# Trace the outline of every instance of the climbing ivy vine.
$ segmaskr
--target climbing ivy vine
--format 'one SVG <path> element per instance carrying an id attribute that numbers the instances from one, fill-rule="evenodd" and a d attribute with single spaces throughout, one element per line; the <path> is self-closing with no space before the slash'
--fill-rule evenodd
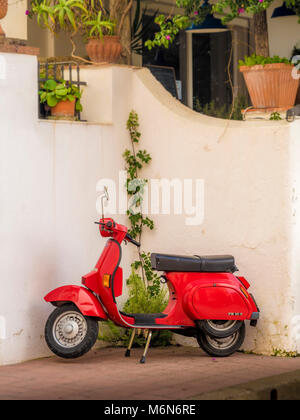
<path id="1" fill-rule="evenodd" d="M 131 148 L 124 151 L 123 156 L 127 173 L 126 186 L 127 193 L 129 198 L 127 214 L 130 224 L 130 228 L 128 232 L 131 236 L 142 244 L 142 236 L 145 229 L 154 230 L 154 221 L 143 214 L 143 204 L 146 184 L 148 183 L 148 179 L 140 177 L 140 171 L 151 162 L 152 158 L 148 152 L 140 148 L 141 134 L 139 130 L 139 119 L 136 111 L 131 111 L 127 123 L 127 128 L 130 136 Z M 150 252 L 141 251 L 142 245 L 138 250 L 138 259 L 131 264 L 131 274 L 127 280 L 127 284 L 129 291 L 129 297 L 124 306 L 123 310 L 127 313 L 158 313 L 164 310 L 167 304 L 167 290 L 161 286 L 160 279 L 160 275 L 152 269 Z M 99 334 L 99 338 L 114 344 L 128 345 L 131 330 L 125 330 L 113 324 L 110 320 Z M 158 330 L 153 332 L 151 346 L 166 346 L 171 343 L 172 333 L 167 330 Z M 144 334 L 140 333 L 135 337 L 134 346 L 143 346 L 145 339 Z"/>
<path id="2" fill-rule="evenodd" d="M 139 177 L 140 173 L 144 166 L 149 164 L 152 159 L 149 153 L 145 150 L 141 149 L 137 149 L 141 139 L 141 134 L 139 130 L 139 120 L 138 115 L 135 111 L 131 111 L 127 123 L 127 129 L 129 133 L 131 142 L 131 149 L 126 149 L 123 155 L 125 162 L 125 166 L 127 173 L 126 187 L 129 198 L 129 204 L 127 213 L 131 226 L 129 232 L 130 235 L 141 243 L 143 230 L 146 228 L 151 230 L 155 229 L 153 220 L 143 214 L 143 204 L 146 184 L 148 183 L 148 179 Z M 139 259 L 132 264 L 132 268 L 135 270 L 141 269 L 144 284 L 149 290 L 152 296 L 156 295 L 160 290 L 160 276 L 152 270 L 150 254 L 142 251 L 139 249 L 138 253 Z"/>

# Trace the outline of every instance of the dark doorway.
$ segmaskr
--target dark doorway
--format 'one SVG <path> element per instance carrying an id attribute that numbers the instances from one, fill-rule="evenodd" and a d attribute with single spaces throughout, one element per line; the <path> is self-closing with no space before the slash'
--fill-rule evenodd
<path id="1" fill-rule="evenodd" d="M 213 101 L 215 107 L 229 106 L 232 102 L 232 91 L 229 79 L 228 71 L 232 78 L 233 70 L 232 62 L 229 66 L 232 41 L 230 31 L 225 32 L 200 34 L 192 34 L 192 40 L 193 52 L 192 56 L 193 78 L 193 108 L 196 109 L 196 103 L 202 107 Z M 188 66 L 187 59 L 186 31 L 181 31 L 169 48 L 160 47 L 154 48 L 150 51 L 146 48 L 143 48 L 143 66 L 150 65 L 170 67 L 174 68 L 181 93 L 181 99 L 186 105 L 188 95 L 187 70 Z M 147 39 L 153 39 L 156 32 L 160 31 L 160 27 L 152 21 L 149 26 L 150 16 L 145 15 L 143 19 L 144 23 L 148 25 L 149 29 L 143 42 L 143 46 Z"/>
<path id="2" fill-rule="evenodd" d="M 177 88 L 180 100 L 186 103 L 186 65 L 185 42 L 185 32 L 181 31 L 176 37 L 173 43 L 168 48 L 162 47 L 153 48 L 150 52 L 147 47 L 143 49 L 143 66 L 152 65 L 166 67 L 172 67 L 175 72 L 175 76 L 177 83 Z M 143 45 L 147 39 L 153 39 L 156 32 L 160 31 L 160 27 L 153 21 L 143 41 Z M 144 16 L 145 24 L 149 23 L 150 16 Z"/>
<path id="3" fill-rule="evenodd" d="M 161 47 L 157 47 L 152 49 L 151 51 L 144 47 L 143 56 L 143 65 L 153 65 L 160 66 L 173 67 L 175 71 L 177 81 L 180 80 L 180 72 L 179 53 L 180 45 L 179 36 L 177 36 L 174 42 L 170 44 L 169 48 Z M 147 39 L 153 39 L 155 33 L 160 31 L 160 27 L 153 22 L 150 29 L 148 34 L 146 35 L 150 37 L 143 40 L 143 45 Z M 145 19 L 149 19 L 149 17 L 145 16 Z"/>
<path id="4" fill-rule="evenodd" d="M 193 34 L 192 42 L 193 50 L 193 98 L 194 108 L 196 102 L 203 106 L 213 101 L 216 107 L 231 104 L 232 100 L 232 91 L 230 83 L 230 76 L 232 80 L 232 64 L 229 64 L 231 47 L 231 33 L 227 31 L 223 32 L 210 34 Z"/>

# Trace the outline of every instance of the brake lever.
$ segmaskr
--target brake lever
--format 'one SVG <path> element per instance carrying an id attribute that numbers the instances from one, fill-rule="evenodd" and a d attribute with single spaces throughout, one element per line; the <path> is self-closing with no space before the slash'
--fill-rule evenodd
<path id="1" fill-rule="evenodd" d="M 125 236 L 125 240 L 126 239 L 134 245 L 138 247 L 141 247 L 141 244 L 133 239 L 129 234 L 125 235 L 128 237 L 126 238 Z"/>

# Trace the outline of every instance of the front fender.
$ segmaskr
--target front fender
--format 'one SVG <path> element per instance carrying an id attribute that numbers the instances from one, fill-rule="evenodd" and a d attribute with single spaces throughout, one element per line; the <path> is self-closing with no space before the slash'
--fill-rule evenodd
<path id="1" fill-rule="evenodd" d="M 44 300 L 51 303 L 55 306 L 58 306 L 64 302 L 71 302 L 75 304 L 84 316 L 96 317 L 103 320 L 107 320 L 108 318 L 96 296 L 92 292 L 87 289 L 83 287 L 77 286 L 63 286 L 52 291 L 45 296 Z"/>

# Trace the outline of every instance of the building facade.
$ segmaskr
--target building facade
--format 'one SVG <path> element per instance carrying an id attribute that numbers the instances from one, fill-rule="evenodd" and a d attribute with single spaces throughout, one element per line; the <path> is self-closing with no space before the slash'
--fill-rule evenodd
<path id="1" fill-rule="evenodd" d="M 195 34 L 184 30 L 177 38 L 175 43 L 170 49 L 160 48 L 153 52 L 144 51 L 143 55 L 133 54 L 133 65 L 141 66 L 149 64 L 163 66 L 174 67 L 180 91 L 180 97 L 185 104 L 194 109 L 197 103 L 202 106 L 212 101 L 219 106 L 232 103 L 232 96 L 242 95 L 247 96 L 247 92 L 242 76 L 238 70 L 238 60 L 254 52 L 253 45 L 253 20 L 244 15 L 231 22 L 228 27 L 229 31 L 218 33 L 208 33 L 204 32 Z M 34 19 L 28 19 L 25 12 L 28 7 L 27 0 L 20 0 L 10 5 L 8 15 L 3 21 L 3 26 L 8 37 L 27 40 L 29 46 L 40 47 L 41 57 L 69 57 L 72 49 L 70 42 L 66 34 L 54 35 L 39 27 Z M 290 58 L 294 47 L 300 40 L 300 29 L 297 16 L 290 16 L 272 19 L 272 14 L 275 8 L 281 5 L 281 0 L 276 0 L 273 5 L 268 11 L 268 22 L 270 46 L 270 55 L 277 55 Z M 151 17 L 156 12 L 168 15 L 181 13 L 174 5 L 175 0 L 142 0 L 142 9 L 147 8 L 146 17 Z M 86 54 L 83 40 L 77 36 L 76 41 L 77 48 L 76 54 L 84 57 Z M 135 7 L 132 11 L 132 19 L 134 19 Z M 153 24 L 153 31 L 157 30 Z"/>

